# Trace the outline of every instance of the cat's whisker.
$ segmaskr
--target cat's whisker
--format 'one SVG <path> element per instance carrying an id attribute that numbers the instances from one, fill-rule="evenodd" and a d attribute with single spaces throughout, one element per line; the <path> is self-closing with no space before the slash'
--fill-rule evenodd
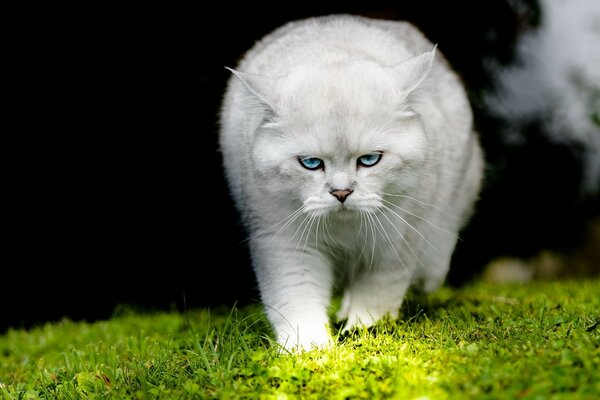
<path id="1" fill-rule="evenodd" d="M 324 216 L 323 221 L 322 227 L 323 233 L 323 237 L 327 246 L 333 256 L 335 253 L 330 241 L 331 240 L 333 239 L 330 234 L 329 232 L 328 223 L 328 218 Z"/>
<path id="2" fill-rule="evenodd" d="M 396 217 L 410 228 L 429 245 L 434 249 L 439 252 L 441 252 L 437 246 L 433 245 L 428 239 L 403 217 L 395 211 L 388 207 L 383 204 L 381 205 L 388 210 L 392 215 L 396 216 Z M 394 205 L 393 203 L 390 204 Z"/>
<path id="3" fill-rule="evenodd" d="M 279 222 L 257 232 L 252 234 L 244 240 L 240 241 L 238 245 L 248 242 L 254 238 L 258 238 L 266 234 L 272 229 L 282 224 L 284 224 L 271 238 L 268 244 L 270 246 L 272 241 L 278 236 L 280 232 L 295 221 L 305 208 L 304 204 Z"/>
<path id="4" fill-rule="evenodd" d="M 329 228 L 328 223 L 329 219 L 326 215 L 323 219 L 323 235 L 330 249 L 332 249 L 330 241 L 331 239 L 333 242 L 333 238 L 329 230 Z"/>
<path id="5" fill-rule="evenodd" d="M 461 240 L 461 238 L 457 235 L 435 224 L 428 220 L 401 207 L 394 203 L 384 199 L 382 199 L 385 203 L 389 204 L 395 207 L 399 210 L 403 212 L 421 220 L 432 226 L 440 231 L 448 234 L 459 240 Z"/>
<path id="6" fill-rule="evenodd" d="M 290 225 L 293 224 L 296 219 L 301 215 L 306 206 L 302 205 L 288 216 L 278 223 L 273 225 L 254 234 L 253 237 L 257 238 L 265 234 L 270 230 L 284 223 L 271 238 L 268 245 L 270 245 L 274 239 L 278 236 L 280 232 Z M 250 240 L 249 237 L 246 241 Z"/>
<path id="7" fill-rule="evenodd" d="M 321 220 L 321 216 L 317 217 L 317 224 L 315 230 L 315 248 L 318 252 L 318 244 L 319 228 Z"/>
<path id="8" fill-rule="evenodd" d="M 369 212 L 365 213 L 366 220 L 368 224 L 371 229 L 372 237 L 372 246 L 371 257 L 369 266 L 368 270 L 370 271 L 372 268 L 375 253 L 376 235 L 374 227 L 374 223 L 372 219 L 372 217 Z"/>
<path id="9" fill-rule="evenodd" d="M 309 219 L 310 215 L 305 213 L 301 215 L 305 216 L 304 217 L 300 224 L 299 223 L 293 235 L 289 238 L 288 243 L 288 244 L 293 241 L 298 233 L 305 225 Z M 302 233 L 296 247 L 296 251 L 299 244 L 302 239 Z"/>
<path id="10" fill-rule="evenodd" d="M 424 205 L 432 208 L 452 218 L 458 218 L 457 216 L 450 213 L 439 207 L 422 201 L 410 196 L 406 195 L 395 194 L 383 192 L 381 193 L 386 196 L 393 197 L 405 198 L 416 202 L 422 205 Z"/>
<path id="11" fill-rule="evenodd" d="M 303 227 L 299 237 L 297 241 L 296 242 L 295 253 L 297 253 L 300 245 L 303 241 L 304 236 L 312 219 L 312 213 L 307 213 L 302 223 Z"/>
<path id="12" fill-rule="evenodd" d="M 309 218 L 307 223 L 304 228 L 300 237 L 297 244 L 296 251 L 297 251 L 299 246 L 303 241 L 302 253 L 304 253 L 309 239 L 314 222 L 318 215 L 316 212 L 312 211 L 308 213 Z"/>
<path id="13" fill-rule="evenodd" d="M 336 247 L 340 247 L 339 243 L 335 240 L 335 238 L 331 233 L 329 229 L 328 223 L 328 218 L 324 218 L 324 236 L 326 239 L 329 248 L 332 252 L 333 253 L 333 249 L 329 241 L 330 239 Z"/>
<path id="14" fill-rule="evenodd" d="M 322 228 L 321 228 L 323 233 L 322 236 L 324 239 L 325 244 L 326 244 L 329 249 L 329 250 L 333 250 L 331 246 L 330 239 L 327 234 L 328 227 L 327 226 L 327 217 L 324 217 L 323 219 Z"/>
<path id="15" fill-rule="evenodd" d="M 260 235 L 267 232 L 272 229 L 282 224 L 284 224 L 283 228 L 293 222 L 294 217 L 301 213 L 305 210 L 306 206 L 307 205 L 302 205 L 297 209 L 289 215 L 279 222 L 268 227 L 256 233 L 256 235 Z"/>
<path id="16" fill-rule="evenodd" d="M 392 241 L 391 240 L 388 234 L 380 220 L 377 214 L 373 214 L 374 218 L 381 228 L 381 232 L 383 237 L 384 237 L 392 249 L 398 259 L 405 270 L 409 270 L 408 269 L 406 265 L 398 253 L 396 247 Z"/>
<path id="17" fill-rule="evenodd" d="M 424 266 L 419 257 L 415 252 L 411 245 L 410 244 L 406 239 L 404 236 L 396 226 L 385 213 L 382 213 L 382 214 L 390 224 L 396 231 L 402 240 L 406 245 L 417 261 L 421 266 Z M 383 205 L 384 209 L 389 210 L 387 211 L 394 212 L 387 207 L 388 206 Z"/>
<path id="18" fill-rule="evenodd" d="M 286 228 L 282 227 L 275 235 L 273 235 L 267 244 L 269 247 L 272 244 L 278 234 L 284 229 Z M 306 218 L 305 216 L 305 218 L 300 225 L 299 225 L 294 234 L 291 238 L 289 238 L 287 243 L 290 243 L 293 239 L 304 222 Z M 299 213 L 291 220 L 291 223 L 293 223 L 303 214 Z"/>
<path id="19" fill-rule="evenodd" d="M 311 214 L 311 218 L 309 223 L 307 233 L 304 242 L 302 251 L 303 253 L 305 252 L 308 241 L 311 234 L 311 231 L 314 224 L 315 220 L 319 218 L 317 213 L 313 212 Z"/>
<path id="20" fill-rule="evenodd" d="M 365 225 L 365 227 L 364 242 L 361 250 L 359 254 L 356 258 L 358 263 L 359 262 L 361 258 L 364 253 L 367 243 L 367 230 Z M 360 225 L 358 231 L 358 235 L 359 237 L 362 233 L 362 229 L 364 224 L 365 217 L 364 216 L 364 211 L 360 210 L 359 214 L 360 216 Z"/>

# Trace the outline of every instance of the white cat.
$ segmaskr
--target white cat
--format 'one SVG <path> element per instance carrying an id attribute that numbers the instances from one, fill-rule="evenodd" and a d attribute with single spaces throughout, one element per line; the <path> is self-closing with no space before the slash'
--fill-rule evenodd
<path id="1" fill-rule="evenodd" d="M 279 343 L 287 349 L 307 349 L 332 343 L 327 311 L 336 289 L 344 293 L 338 317 L 346 320 L 346 330 L 359 325 L 370 326 L 387 314 L 396 319 L 408 286 L 418 282 L 425 291 L 436 290 L 444 281 L 460 227 L 469 216 L 479 191 L 482 174 L 482 154 L 472 126 L 472 114 L 462 84 L 432 44 L 411 24 L 343 15 L 334 15 L 289 23 L 263 38 L 243 57 L 227 88 L 221 116 L 221 145 L 229 186 L 250 235 L 250 249 L 263 303 Z"/>

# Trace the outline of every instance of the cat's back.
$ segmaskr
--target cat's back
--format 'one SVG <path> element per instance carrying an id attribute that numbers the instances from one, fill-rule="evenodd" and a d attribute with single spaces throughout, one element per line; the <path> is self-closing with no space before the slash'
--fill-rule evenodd
<path id="1" fill-rule="evenodd" d="M 245 55 L 238 67 L 240 71 L 266 76 L 276 77 L 285 75 L 295 66 L 302 64 L 319 64 L 328 65 L 360 59 L 374 60 L 384 66 L 394 66 L 407 59 L 431 49 L 432 45 L 414 26 L 407 22 L 376 20 L 358 16 L 346 15 L 331 15 L 291 22 L 277 29 L 255 44 Z"/>

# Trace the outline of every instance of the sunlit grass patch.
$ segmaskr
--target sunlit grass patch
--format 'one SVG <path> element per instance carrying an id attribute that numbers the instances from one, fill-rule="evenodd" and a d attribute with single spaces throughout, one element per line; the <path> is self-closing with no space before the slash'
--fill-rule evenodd
<path id="1" fill-rule="evenodd" d="M 118 398 L 216 398 L 259 398 L 263 399 L 310 398 L 348 399 L 361 398 L 546 398 L 597 398 L 600 394 L 600 295 L 600 281 L 544 283 L 515 286 L 491 286 L 479 284 L 460 290 L 444 289 L 429 297 L 408 297 L 399 321 L 385 321 L 373 328 L 356 331 L 342 336 L 332 348 L 312 351 L 302 354 L 282 354 L 272 340 L 270 330 L 258 305 L 237 309 L 197 310 L 187 313 L 123 314 L 108 321 L 91 324 L 66 321 L 46 325 L 29 331 L 13 330 L 0 338 L 0 392 L 5 399 Z"/>

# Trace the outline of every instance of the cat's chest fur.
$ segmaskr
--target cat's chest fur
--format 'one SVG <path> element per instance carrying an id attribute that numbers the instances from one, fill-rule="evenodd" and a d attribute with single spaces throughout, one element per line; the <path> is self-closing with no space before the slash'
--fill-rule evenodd
<path id="1" fill-rule="evenodd" d="M 229 186 L 250 236 L 250 249 L 262 299 L 279 343 L 288 349 L 327 345 L 331 340 L 327 311 L 334 286 L 339 284 L 344 297 L 338 318 L 346 321 L 346 329 L 359 325 L 370 325 L 386 315 L 397 316 L 404 294 L 411 283 L 420 282 L 426 290 L 433 290 L 444 281 L 460 227 L 469 216 L 478 193 L 482 174 L 482 157 L 464 88 L 438 51 L 411 24 L 349 16 L 330 16 L 291 23 L 266 36 L 243 57 L 228 86 L 222 109 L 220 139 Z"/>

